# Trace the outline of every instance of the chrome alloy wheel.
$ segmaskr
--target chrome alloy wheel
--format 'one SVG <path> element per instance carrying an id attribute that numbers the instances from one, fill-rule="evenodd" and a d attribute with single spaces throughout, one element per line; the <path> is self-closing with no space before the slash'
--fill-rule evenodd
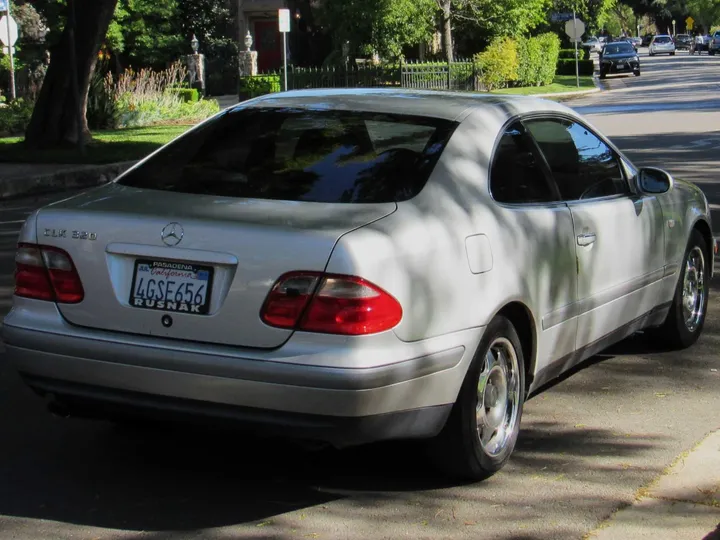
<path id="1" fill-rule="evenodd" d="M 694 246 L 688 254 L 685 270 L 682 294 L 682 305 L 683 315 L 686 327 L 691 332 L 695 332 L 704 317 L 705 297 L 707 293 L 705 285 L 705 258 L 702 250 L 698 246 Z"/>
<path id="2" fill-rule="evenodd" d="M 478 380 L 476 414 L 477 432 L 482 449 L 489 456 L 494 457 L 502 453 L 515 430 L 518 419 L 520 400 L 520 386 L 521 382 L 516 351 L 511 342 L 503 337 L 498 337 L 491 344 L 486 355 L 484 365 Z"/>

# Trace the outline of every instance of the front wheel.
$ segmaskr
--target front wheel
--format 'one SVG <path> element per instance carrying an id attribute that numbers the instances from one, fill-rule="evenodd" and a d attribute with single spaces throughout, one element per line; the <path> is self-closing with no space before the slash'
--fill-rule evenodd
<path id="1" fill-rule="evenodd" d="M 712 260 L 706 241 L 698 230 L 693 230 L 685 253 L 675 294 L 667 319 L 660 328 L 656 330 L 655 336 L 671 349 L 681 349 L 689 347 L 697 341 L 703 329 L 708 305 L 708 289 L 709 273 Z"/>
<path id="2" fill-rule="evenodd" d="M 635 76 L 637 77 L 641 75 L 641 74 L 640 70 L 635 70 L 634 73 Z"/>
<path id="3" fill-rule="evenodd" d="M 443 431 L 431 442 L 430 451 L 438 466 L 454 476 L 474 480 L 483 480 L 498 472 L 506 463 L 513 452 L 519 432 L 525 394 L 524 356 L 518 335 L 512 323 L 505 317 L 497 316 L 489 324 L 467 373 L 453 410 Z"/>

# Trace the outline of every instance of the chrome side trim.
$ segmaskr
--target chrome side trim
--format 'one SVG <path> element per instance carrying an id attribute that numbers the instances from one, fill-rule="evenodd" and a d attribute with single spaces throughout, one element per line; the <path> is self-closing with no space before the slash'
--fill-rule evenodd
<path id="1" fill-rule="evenodd" d="M 661 280 L 668 275 L 666 267 L 634 279 L 628 281 L 604 291 L 594 296 L 583 299 L 558 309 L 544 316 L 542 320 L 542 329 L 546 330 L 573 318 L 579 316 L 650 285 Z"/>

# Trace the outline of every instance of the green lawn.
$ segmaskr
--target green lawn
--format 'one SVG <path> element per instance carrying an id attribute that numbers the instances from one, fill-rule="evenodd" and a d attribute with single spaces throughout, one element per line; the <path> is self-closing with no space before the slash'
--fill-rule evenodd
<path id="1" fill-rule="evenodd" d="M 580 88 L 578 89 L 575 76 L 557 75 L 551 84 L 546 86 L 534 87 L 512 88 L 497 90 L 492 93 L 522 95 L 526 95 L 549 94 L 587 90 L 595 87 L 592 76 L 580 76 Z"/>
<path id="2" fill-rule="evenodd" d="M 81 163 L 86 164 L 102 164 L 137 160 L 142 158 L 186 131 L 193 126 L 187 125 L 168 125 L 93 132 L 93 141 L 85 147 L 85 155 L 81 155 L 76 148 L 42 151 L 33 151 L 25 148 L 22 137 L 0 138 L 0 162 L 62 163 L 67 164 Z"/>

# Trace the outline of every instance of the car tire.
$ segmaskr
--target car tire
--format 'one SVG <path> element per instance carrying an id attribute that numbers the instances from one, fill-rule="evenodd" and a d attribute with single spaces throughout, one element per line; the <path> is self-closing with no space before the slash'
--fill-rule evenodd
<path id="1" fill-rule="evenodd" d="M 515 447 L 519 432 L 525 395 L 525 377 L 523 352 L 517 331 L 509 320 L 502 316 L 497 316 L 488 325 L 469 368 L 454 406 L 446 424 L 440 434 L 429 445 L 430 455 L 437 466 L 451 476 L 474 481 L 484 480 L 499 471 L 508 461 Z M 481 399 L 484 406 L 477 407 Z"/>
<path id="2" fill-rule="evenodd" d="M 709 272 L 713 259 L 708 248 L 707 243 L 699 231 L 693 229 L 685 252 L 675 293 L 669 313 L 663 325 L 651 332 L 652 336 L 660 341 L 662 345 L 674 350 L 688 348 L 698 340 L 704 326 L 707 310 L 709 295 Z"/>
<path id="3" fill-rule="evenodd" d="M 671 52 L 670 54 L 671 56 L 675 56 L 677 54 L 675 52 Z"/>
<path id="4" fill-rule="evenodd" d="M 634 76 L 639 77 L 641 75 L 641 71 L 640 70 L 636 70 L 632 73 L 634 73 Z"/>
<path id="5" fill-rule="evenodd" d="M 606 72 L 602 71 L 600 71 L 599 78 L 602 79 L 606 79 Z"/>

